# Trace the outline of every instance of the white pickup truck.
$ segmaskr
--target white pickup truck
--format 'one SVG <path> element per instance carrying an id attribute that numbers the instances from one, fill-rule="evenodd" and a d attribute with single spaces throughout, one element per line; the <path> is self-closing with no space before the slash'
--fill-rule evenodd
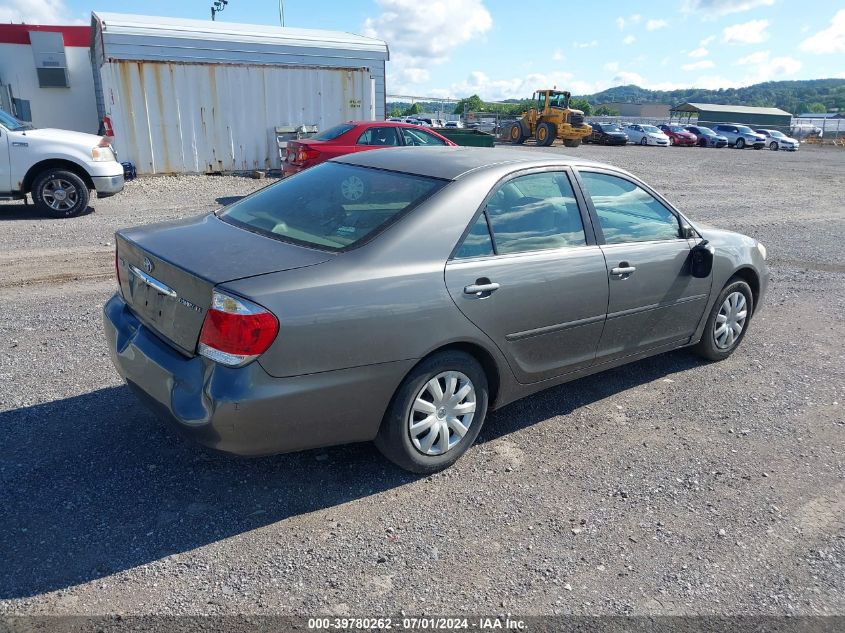
<path id="1" fill-rule="evenodd" d="M 79 132 L 55 129 L 37 129 L 0 110 L 0 200 L 23 199 L 30 192 L 37 207 L 44 212 L 57 217 L 71 217 L 79 214 L 88 207 L 91 190 L 95 190 L 98 197 L 106 197 L 121 192 L 124 186 L 124 172 L 107 138 Z"/>

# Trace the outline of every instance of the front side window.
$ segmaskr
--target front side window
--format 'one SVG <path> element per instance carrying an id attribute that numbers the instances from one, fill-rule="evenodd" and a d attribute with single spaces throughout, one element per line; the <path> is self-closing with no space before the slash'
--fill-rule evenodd
<path id="1" fill-rule="evenodd" d="M 326 162 L 283 180 L 233 204 L 219 215 L 222 220 L 258 233 L 282 240 L 333 251 L 349 248 L 366 240 L 444 186 L 446 181 L 426 177 L 330 162 Z"/>
<path id="2" fill-rule="evenodd" d="M 596 172 L 580 171 L 585 190 L 592 200 L 606 244 L 676 239 L 680 238 L 680 226 L 677 217 L 653 196 L 632 182 L 616 176 Z"/>
<path id="3" fill-rule="evenodd" d="M 396 146 L 400 145 L 395 127 L 371 127 L 363 132 L 356 143 L 360 145 L 385 146 Z"/>
<path id="4" fill-rule="evenodd" d="M 497 186 L 487 203 L 486 214 L 495 245 L 495 254 L 508 254 L 586 245 L 586 240 L 582 220 L 570 181 L 565 172 L 543 172 L 517 177 Z M 457 253 L 459 257 L 468 241 L 475 240 L 484 243 L 484 230 L 474 227 Z M 482 214 L 479 223 L 486 217 Z"/>
<path id="5" fill-rule="evenodd" d="M 446 144 L 443 140 L 428 132 L 410 128 L 401 128 L 401 131 L 405 145 L 418 146 L 441 146 Z"/>

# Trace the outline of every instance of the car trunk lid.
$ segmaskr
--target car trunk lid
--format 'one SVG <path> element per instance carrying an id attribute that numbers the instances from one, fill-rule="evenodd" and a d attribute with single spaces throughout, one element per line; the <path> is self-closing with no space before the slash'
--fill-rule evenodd
<path id="1" fill-rule="evenodd" d="M 122 295 L 129 307 L 147 327 L 185 354 L 193 355 L 214 287 L 228 281 L 319 264 L 331 258 L 332 254 L 287 243 L 233 226 L 210 214 L 203 216 L 149 226 L 121 230 L 116 235 L 117 261 Z"/>

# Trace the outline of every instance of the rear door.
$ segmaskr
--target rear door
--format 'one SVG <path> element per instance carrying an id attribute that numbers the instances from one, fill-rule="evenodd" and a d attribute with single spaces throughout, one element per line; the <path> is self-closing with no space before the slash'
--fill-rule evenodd
<path id="1" fill-rule="evenodd" d="M 606 260 L 609 289 L 608 314 L 598 351 L 598 360 L 610 359 L 669 344 L 686 342 L 693 334 L 702 315 L 710 292 L 711 278 L 699 279 L 689 274 L 690 241 L 682 237 L 680 219 L 673 210 L 638 183 L 620 174 L 603 170 L 579 168 L 578 175 L 590 205 L 597 237 Z"/>
<path id="2" fill-rule="evenodd" d="M 496 343 L 506 357 L 517 379 L 523 383 L 536 382 L 590 365 L 594 360 L 605 317 L 608 287 L 604 258 L 598 246 L 583 205 L 578 205 L 569 170 L 561 168 L 518 173 L 495 187 L 446 266 L 445 277 L 448 290 L 458 308 Z"/>

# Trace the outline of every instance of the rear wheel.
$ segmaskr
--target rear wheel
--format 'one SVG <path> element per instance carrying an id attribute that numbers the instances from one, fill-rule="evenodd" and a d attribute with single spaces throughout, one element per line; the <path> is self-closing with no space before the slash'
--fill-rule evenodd
<path id="1" fill-rule="evenodd" d="M 748 328 L 753 310 L 753 296 L 749 285 L 741 279 L 733 278 L 728 283 L 718 297 L 712 309 L 700 341 L 693 349 L 698 354 L 708 359 L 717 361 L 722 360 L 731 355 L 743 339 Z"/>
<path id="2" fill-rule="evenodd" d="M 745 145 L 745 143 L 744 139 L 740 138 L 735 142 L 735 147 L 738 149 L 744 149 Z"/>
<path id="3" fill-rule="evenodd" d="M 574 148 L 579 147 L 581 143 L 581 139 L 564 139 L 563 143 L 565 147 Z"/>
<path id="4" fill-rule="evenodd" d="M 537 125 L 535 136 L 537 144 L 541 146 L 548 146 L 552 145 L 555 139 L 555 130 L 554 125 L 548 122 L 542 122 Z"/>
<path id="5" fill-rule="evenodd" d="M 415 473 L 428 474 L 445 469 L 457 460 L 476 440 L 484 421 L 488 404 L 488 387 L 485 373 L 477 361 L 465 352 L 449 351 L 430 356 L 413 369 L 398 388 L 388 408 L 374 443 L 383 455 L 402 468 Z"/>
<path id="6" fill-rule="evenodd" d="M 521 120 L 516 122 L 511 126 L 510 133 L 509 137 L 512 144 L 523 144 L 526 139 L 527 135 L 524 124 Z"/>
<path id="7" fill-rule="evenodd" d="M 35 180 L 32 187 L 32 194 L 34 202 L 39 210 L 55 217 L 62 218 L 72 217 L 78 215 L 88 207 L 90 194 L 87 186 L 80 176 L 70 170 L 56 169 L 50 169 L 38 175 Z"/>

